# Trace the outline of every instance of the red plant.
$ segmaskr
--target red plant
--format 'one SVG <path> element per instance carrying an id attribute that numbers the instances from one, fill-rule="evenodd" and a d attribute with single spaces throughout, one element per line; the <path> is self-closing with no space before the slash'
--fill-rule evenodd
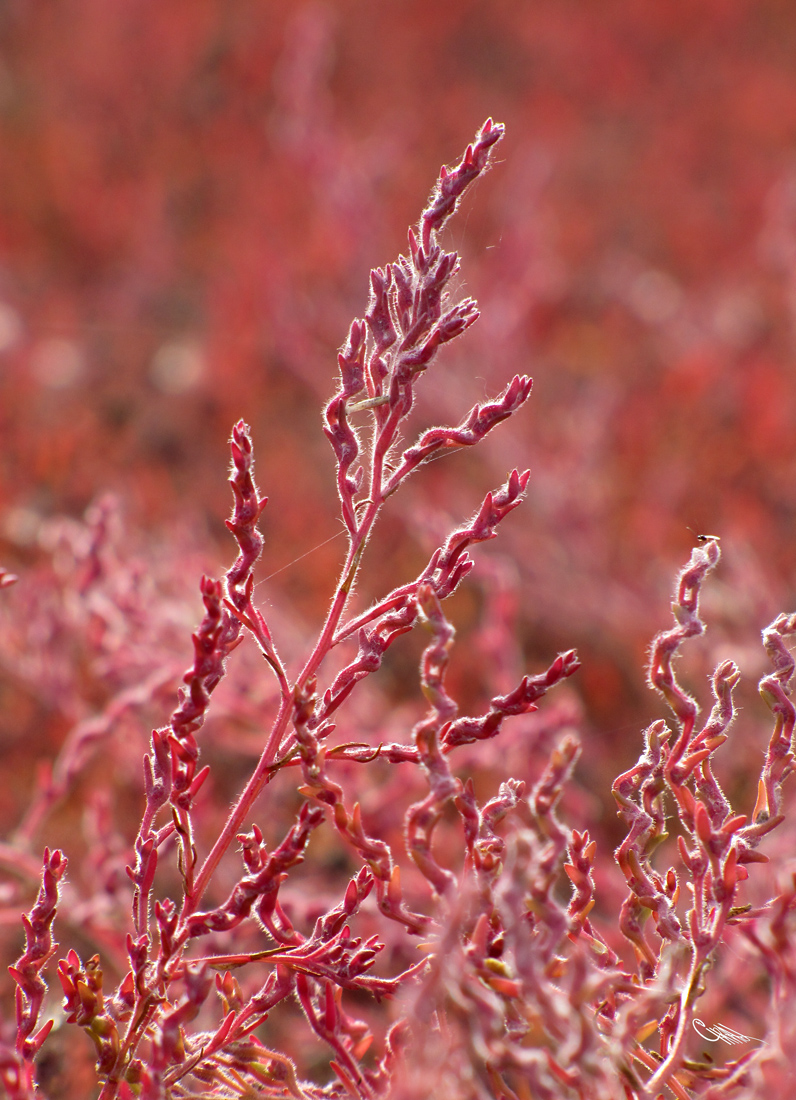
<path id="1" fill-rule="evenodd" d="M 574 651 L 560 653 L 543 673 L 525 677 L 477 716 L 461 716 L 445 682 L 455 633 L 442 608 L 474 566 L 469 547 L 496 537 L 498 525 L 520 504 L 530 474 L 515 471 L 437 548 L 417 575 L 361 610 L 352 599 L 370 536 L 384 505 L 417 468 L 479 441 L 529 399 L 531 379 L 516 376 L 495 399 L 475 406 L 458 426 L 432 428 L 405 445 L 416 390 L 441 347 L 465 331 L 479 316 L 474 301 L 449 298 L 459 258 L 439 244 L 440 231 L 468 187 L 484 173 L 504 128 L 487 120 L 457 166 L 442 172 L 403 257 L 372 274 L 366 316 L 353 322 L 338 358 L 340 385 L 324 410 L 324 430 L 334 451 L 347 552 L 319 635 L 294 666 L 276 648 L 277 631 L 254 601 L 254 570 L 264 543 L 257 524 L 266 503 L 255 484 L 252 434 L 241 420 L 232 430 L 232 532 L 240 552 L 223 580 L 201 579 L 204 616 L 193 637 L 194 656 L 168 723 L 153 731 L 144 762 L 144 804 L 124 882 L 117 876 L 121 846 L 107 799 L 93 799 L 85 859 L 71 887 L 64 851 L 47 849 L 39 898 L 23 919 L 26 949 L 12 968 L 17 1016 L 0 1037 L 0 1080 L 11 1100 L 48 1095 L 41 1068 L 54 1033 L 77 1026 L 91 1039 L 99 1098 L 234 1097 L 550 1098 L 752 1097 L 763 1085 L 783 1096 L 796 1041 L 789 1019 L 796 977 L 793 943 L 796 874 L 760 903 L 744 900 L 745 882 L 766 858 L 758 846 L 785 818 L 782 786 L 793 768 L 792 658 L 784 642 L 796 629 L 796 616 L 779 616 L 763 634 L 773 671 L 759 686 L 776 722 L 761 768 L 758 800 L 749 818 L 735 813 L 714 772 L 714 754 L 728 738 L 739 671 L 722 660 L 712 677 L 713 710 L 699 729 L 697 702 L 677 683 L 671 663 L 683 642 L 705 630 L 697 606 L 704 579 L 720 560 L 718 539 L 704 535 L 677 583 L 673 629 L 654 638 L 648 679 L 674 712 L 674 725 L 652 723 L 639 762 L 616 779 L 613 790 L 627 834 L 613 856 L 603 833 L 568 828 L 562 815 L 581 745 L 567 729 L 532 782 L 506 777 L 494 792 L 478 768 L 485 742 L 503 735 L 505 719 L 533 713 L 540 698 L 579 668 Z M 244 635 L 252 636 L 277 688 L 257 701 L 256 716 L 270 715 L 260 754 L 225 821 L 213 796 L 214 766 L 198 766 L 214 693 L 229 679 Z M 91 745 L 107 746 L 114 723 L 150 702 L 169 672 L 145 641 L 149 664 L 108 662 L 117 679 L 101 719 L 76 725 L 0 862 L 23 881 L 32 879 L 31 839 L 76 783 Z M 765 1043 L 724 1064 L 692 1056 L 689 1046 L 701 999 L 714 981 L 721 1009 L 720 946 L 745 941 L 773 997 Z M 419 625 L 431 634 L 420 660 L 420 684 L 430 708 L 401 741 L 365 729 L 371 679 L 398 638 Z M 70 595 L 94 611 L 79 622 L 106 658 L 110 602 L 139 624 L 135 599 L 100 600 L 106 510 L 99 509 Z M 98 948 L 87 960 L 72 946 L 56 966 L 65 1001 L 55 1031 L 44 973 L 58 950 L 51 931 L 60 923 Z M 322 1065 L 298 1027 L 295 1007 L 327 1052 Z M 260 795 L 269 799 L 268 826 L 255 822 Z M 18 917 L 13 890 L 4 910 Z M 236 843 L 243 866 L 230 870 Z M 404 763 L 423 781 L 404 779 Z M 346 726 L 368 733 L 352 740 Z"/>

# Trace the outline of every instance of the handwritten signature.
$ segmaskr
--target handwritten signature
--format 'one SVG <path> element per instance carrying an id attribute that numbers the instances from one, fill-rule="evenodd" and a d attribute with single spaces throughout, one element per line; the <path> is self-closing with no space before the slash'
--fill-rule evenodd
<path id="1" fill-rule="evenodd" d="M 694 1029 L 700 1037 L 710 1042 L 723 1041 L 735 1045 L 747 1042 L 756 1042 L 766 1045 L 765 1041 L 748 1036 L 719 1024 L 711 1026 L 706 1025 L 700 1018 L 694 1018 L 693 1023 Z"/>

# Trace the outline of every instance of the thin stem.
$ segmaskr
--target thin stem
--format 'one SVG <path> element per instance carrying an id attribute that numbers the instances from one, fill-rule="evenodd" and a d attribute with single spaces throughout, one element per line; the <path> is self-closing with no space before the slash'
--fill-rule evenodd
<path id="1" fill-rule="evenodd" d="M 239 832 L 250 809 L 268 779 L 270 766 L 273 761 L 292 712 L 292 696 L 283 698 L 268 740 L 254 771 L 230 815 L 222 831 L 205 860 L 195 880 L 193 894 L 185 897 L 181 914 L 181 922 L 195 911 L 221 859 Z"/>

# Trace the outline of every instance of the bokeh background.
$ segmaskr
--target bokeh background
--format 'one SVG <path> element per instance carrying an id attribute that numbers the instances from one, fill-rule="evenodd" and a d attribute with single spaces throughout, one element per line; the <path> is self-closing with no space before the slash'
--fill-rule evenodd
<path id="1" fill-rule="evenodd" d="M 488 577 L 517 594 L 516 620 L 529 666 L 573 644 L 586 658 L 577 689 L 598 735 L 637 737 L 636 719 L 649 705 L 641 670 L 648 637 L 666 622 L 671 579 L 695 540 L 688 528 L 720 534 L 725 557 L 712 596 L 717 625 L 742 639 L 748 672 L 757 674 L 756 631 L 796 596 L 796 404 L 793 361 L 796 320 L 796 10 L 778 0 L 710 0 L 649 5 L 575 0 L 427 3 L 74 0 L 35 5 L 9 0 L 0 11 L 0 490 L 2 562 L 18 571 L 37 554 L 43 525 L 56 516 L 78 517 L 102 493 L 116 493 L 127 528 L 144 534 L 162 557 L 202 550 L 214 571 L 231 553 L 222 524 L 228 508 L 226 438 L 241 415 L 255 431 L 261 488 L 270 496 L 262 577 L 279 570 L 266 592 L 309 626 L 320 616 L 341 551 L 331 456 L 320 430 L 319 405 L 334 387 L 335 352 L 364 306 L 369 268 L 396 257 L 442 162 L 453 162 L 487 115 L 508 126 L 495 169 L 467 198 L 447 237 L 463 256 L 460 290 L 478 297 L 483 318 L 439 363 L 421 388 L 418 424 L 455 419 L 517 372 L 532 373 L 536 386 L 527 410 L 472 455 L 459 455 L 424 472 L 389 512 L 364 595 L 423 559 L 438 538 L 514 466 L 533 468 L 528 504 L 506 524 Z M 479 625 L 477 593 L 457 605 L 462 630 Z M 478 683 L 484 655 L 458 657 L 464 684 Z M 16 720 L 3 723 L 17 746 L 26 728 Z"/>
<path id="2" fill-rule="evenodd" d="M 639 728 L 665 711 L 645 687 L 643 665 L 650 635 L 668 624 L 671 583 L 700 531 L 721 535 L 723 561 L 705 596 L 711 639 L 695 649 L 697 687 L 717 656 L 735 655 L 746 675 L 751 746 L 737 748 L 737 759 L 758 762 L 767 726 L 753 687 L 764 666 L 758 631 L 778 612 L 796 604 L 796 7 L 785 0 L 600 0 L 338 0 L 47 0 L 4 0 L 0 22 L 0 562 L 25 577 L 61 544 L 78 545 L 77 523 L 94 502 L 113 492 L 121 544 L 148 563 L 125 596 L 138 610 L 137 657 L 106 661 L 104 680 L 80 651 L 61 676 L 36 664 L 33 651 L 76 646 L 73 620 L 4 643 L 0 719 L 4 765 L 15 778 L 4 825 L 30 798 L 36 759 L 56 753 L 71 728 L 107 704 L 109 679 L 123 688 L 164 649 L 184 668 L 200 570 L 230 563 L 226 439 L 240 416 L 254 429 L 260 489 L 268 494 L 262 597 L 296 646 L 321 616 L 342 551 L 330 451 L 320 429 L 320 404 L 334 389 L 335 355 L 352 317 L 363 314 L 370 268 L 396 258 L 443 162 L 454 163 L 487 116 L 508 127 L 493 170 L 466 198 L 445 239 L 463 255 L 458 289 L 479 299 L 483 317 L 423 379 L 415 424 L 452 422 L 519 372 L 536 379 L 529 406 L 483 445 L 424 470 L 390 507 L 361 587 L 363 599 L 416 570 L 437 543 L 514 465 L 533 469 L 528 502 L 507 520 L 497 542 L 478 551 L 481 574 L 450 606 L 461 637 L 451 676 L 465 704 L 481 701 L 525 668 L 538 672 L 560 648 L 577 646 L 584 662 L 570 696 L 588 736 L 584 784 L 606 801 L 612 775 L 639 753 Z M 385 669 L 385 691 L 396 707 L 416 693 L 416 649 L 410 639 Z M 519 647 L 500 651 L 510 628 Z M 24 624 L 37 622 L 34 593 Z"/>

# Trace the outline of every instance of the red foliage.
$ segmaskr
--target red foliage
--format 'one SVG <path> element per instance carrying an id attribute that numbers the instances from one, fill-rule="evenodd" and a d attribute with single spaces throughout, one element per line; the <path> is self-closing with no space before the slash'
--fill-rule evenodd
<path id="1" fill-rule="evenodd" d="M 215 609 L 229 635 L 252 632 L 274 669 L 297 661 L 345 551 L 317 409 L 330 396 L 331 370 L 370 267 L 397 249 L 430 173 L 490 114 L 508 124 L 498 166 L 442 236 L 466 257 L 466 290 L 478 298 L 483 319 L 419 387 L 411 423 L 419 441 L 400 476 L 432 451 L 460 450 L 391 500 L 358 596 L 380 600 L 400 576 L 420 578 L 434 548 L 508 468 L 531 466 L 528 499 L 481 570 L 481 587 L 460 588 L 447 611 L 460 632 L 446 688 L 491 732 L 528 665 L 548 665 L 555 650 L 576 645 L 583 665 L 577 683 L 590 749 L 565 812 L 609 846 L 623 840 L 606 798 L 617 770 L 631 769 L 648 709 L 639 669 L 673 570 L 696 531 L 720 534 L 724 558 L 705 594 L 711 633 L 692 658 L 700 675 L 735 654 L 748 683 L 764 675 L 763 658 L 744 640 L 793 603 L 796 423 L 792 367 L 796 326 L 795 10 L 776 0 L 631 5 L 628 0 L 382 5 L 362 1 L 166 0 L 160 3 L 10 0 L 0 13 L 0 559 L 25 584 L 0 594 L 13 614 L 0 641 L 0 738 L 7 784 L 0 820 L 23 855 L 8 912 L 33 906 L 42 843 L 91 849 L 109 897 L 118 900 L 122 869 L 139 825 L 140 723 L 159 725 L 196 621 L 193 578 L 216 568 L 226 503 L 221 470 L 230 426 L 244 418 L 259 446 L 261 483 L 272 500 L 261 522 L 267 548 L 253 580 L 269 575 L 267 628 L 245 579 Z M 197 840 L 211 846 L 261 747 L 261 720 L 280 700 L 244 646 L 212 705 L 209 807 Z M 385 690 L 361 705 L 347 695 L 416 608 L 416 589 L 367 622 L 357 658 L 333 670 L 331 703 L 350 707 L 352 730 L 395 745 L 412 700 L 416 651 L 395 646 L 381 667 Z M 574 695 L 538 723 L 540 743 L 527 758 L 521 739 L 502 729 L 499 742 L 525 782 L 536 783 L 557 728 L 575 722 Z M 186 723 L 202 718 L 222 655 L 209 621 L 198 628 Z M 729 801 L 751 805 L 765 739 L 742 713 Z M 489 745 L 471 745 L 478 789 L 506 772 Z M 526 371 L 536 378 L 529 409 L 480 444 L 478 464 L 466 448 L 527 398 Z M 344 445 L 338 394 L 326 407 L 326 435 Z M 194 797 L 192 730 L 182 744 L 186 798 Z M 335 1013 L 299 996 L 319 1036 Z M 336 479 L 348 531 L 357 520 L 348 506 L 345 458 Z M 197 988 L 174 1006 L 174 1025 L 194 1010 Z M 106 747 L 113 746 L 112 805 L 104 795 Z M 175 810 L 185 872 L 192 840 Z M 784 952 L 757 937 L 774 973 Z M 296 809 L 285 792 L 274 820 L 289 821 Z M 418 355 L 431 355 L 446 334 L 440 328 Z M 475 318 L 463 305 L 449 336 Z M 140 887 L 149 873 L 140 832 Z M 357 370 L 354 331 L 344 349 Z M 304 768 L 318 748 L 307 733 Z"/>

